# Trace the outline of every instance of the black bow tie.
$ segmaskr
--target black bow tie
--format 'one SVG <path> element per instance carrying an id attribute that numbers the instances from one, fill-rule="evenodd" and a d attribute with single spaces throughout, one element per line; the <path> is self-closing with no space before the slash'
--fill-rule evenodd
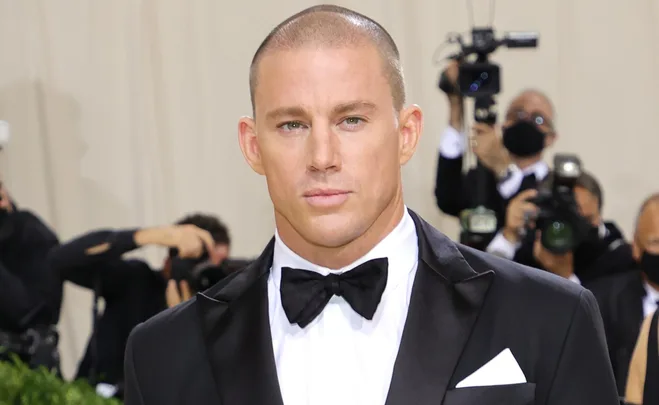
<path id="1" fill-rule="evenodd" d="M 372 319 L 383 294 L 387 281 L 388 258 L 378 258 L 366 262 L 342 274 L 330 274 L 325 276 L 312 271 L 287 267 L 282 268 L 280 291 L 283 308 L 289 321 L 298 325 L 303 328 L 313 321 L 322 311 L 333 295 L 342 296 L 355 311 L 368 320 Z"/>

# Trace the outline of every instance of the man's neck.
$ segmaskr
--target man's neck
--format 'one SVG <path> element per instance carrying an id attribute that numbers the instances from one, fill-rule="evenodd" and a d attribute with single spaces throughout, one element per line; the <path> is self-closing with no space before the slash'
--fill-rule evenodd
<path id="1" fill-rule="evenodd" d="M 511 161 L 521 170 L 528 168 L 542 160 L 542 153 L 529 157 L 523 157 L 511 156 Z"/>
<path id="2" fill-rule="evenodd" d="M 401 196 L 396 197 L 394 201 L 384 210 L 367 231 L 355 239 L 341 246 L 335 247 L 326 247 L 313 244 L 295 231 L 288 221 L 282 218 L 276 219 L 278 235 L 286 246 L 298 255 L 308 261 L 317 265 L 331 269 L 339 269 L 349 265 L 365 255 L 394 230 L 403 218 L 405 207 Z"/>

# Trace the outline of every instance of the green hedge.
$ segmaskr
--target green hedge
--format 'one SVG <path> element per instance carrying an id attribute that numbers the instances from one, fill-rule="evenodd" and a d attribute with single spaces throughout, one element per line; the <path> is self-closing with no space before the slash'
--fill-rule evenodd
<path id="1" fill-rule="evenodd" d="M 64 381 L 53 373 L 44 368 L 32 370 L 15 357 L 13 362 L 0 362 L 0 405 L 121 405 L 121 402 L 115 399 L 106 399 L 98 396 L 93 388 L 83 380 L 68 382 Z"/>

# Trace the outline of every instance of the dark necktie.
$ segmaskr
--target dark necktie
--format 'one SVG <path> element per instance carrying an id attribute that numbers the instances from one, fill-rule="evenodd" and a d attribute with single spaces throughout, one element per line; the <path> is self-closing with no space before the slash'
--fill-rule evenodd
<path id="1" fill-rule="evenodd" d="M 537 179 L 534 173 L 531 173 L 524 176 L 519 188 L 518 193 L 524 191 L 528 189 L 536 188 L 538 183 Z"/>
<path id="2" fill-rule="evenodd" d="M 289 321 L 303 328 L 313 321 L 323 310 L 331 298 L 335 295 L 343 297 L 353 310 L 368 320 L 372 320 L 385 288 L 387 281 L 388 258 L 378 258 L 366 262 L 342 274 L 330 274 L 325 276 L 312 271 L 287 267 L 282 268 L 280 291 L 283 308 Z"/>

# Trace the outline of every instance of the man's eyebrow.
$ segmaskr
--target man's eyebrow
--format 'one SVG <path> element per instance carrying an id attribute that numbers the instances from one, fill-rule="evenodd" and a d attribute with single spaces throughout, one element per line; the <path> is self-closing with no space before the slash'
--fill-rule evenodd
<path id="1" fill-rule="evenodd" d="M 350 102 L 340 104 L 333 108 L 333 115 L 339 115 L 344 114 L 356 111 L 366 111 L 371 112 L 377 110 L 377 106 L 372 102 L 361 100 Z"/>
<path id="2" fill-rule="evenodd" d="M 282 107 L 269 111 L 266 115 L 266 120 L 275 120 L 281 117 L 287 116 L 288 117 L 300 117 L 306 115 L 306 113 L 304 109 L 300 107 Z"/>

